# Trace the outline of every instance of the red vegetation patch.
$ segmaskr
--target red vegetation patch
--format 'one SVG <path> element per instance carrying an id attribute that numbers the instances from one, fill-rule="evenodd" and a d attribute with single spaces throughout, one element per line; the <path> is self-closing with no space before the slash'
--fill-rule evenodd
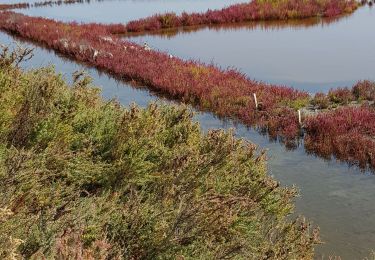
<path id="1" fill-rule="evenodd" d="M 374 82 L 366 80 L 365 81 L 361 81 L 356 84 L 353 88 L 353 95 L 354 95 L 356 99 L 361 100 L 375 101 L 375 82 Z"/>
<path id="2" fill-rule="evenodd" d="M 27 3 L 17 3 L 15 4 L 0 4 L 0 10 L 7 10 L 19 8 L 27 8 L 31 6 Z"/>
<path id="3" fill-rule="evenodd" d="M 196 13 L 177 15 L 174 13 L 160 14 L 134 21 L 129 22 L 123 32 L 136 32 L 153 31 L 162 29 L 189 26 L 235 23 L 264 20 L 283 20 L 290 19 L 305 18 L 317 16 L 330 17 L 352 12 L 357 8 L 358 4 L 355 0 L 324 0 L 320 1 L 312 0 L 281 0 L 277 1 L 273 0 L 254 0 L 249 3 L 235 4 L 220 10 L 210 10 L 204 13 Z"/>
<path id="4" fill-rule="evenodd" d="M 346 161 L 364 167 L 370 166 L 375 169 L 375 112 L 373 108 L 366 107 L 355 108 L 351 107 L 342 108 L 313 117 L 307 119 L 305 123 L 306 127 L 305 146 L 308 151 L 315 153 L 326 158 L 330 158 L 331 154 L 335 155 L 340 160 Z"/>
<path id="5" fill-rule="evenodd" d="M 331 89 L 328 94 L 328 97 L 330 101 L 337 104 L 346 105 L 355 100 L 355 98 L 353 94 L 352 95 L 352 90 L 351 90 L 348 88 L 339 88 L 335 89 Z"/>

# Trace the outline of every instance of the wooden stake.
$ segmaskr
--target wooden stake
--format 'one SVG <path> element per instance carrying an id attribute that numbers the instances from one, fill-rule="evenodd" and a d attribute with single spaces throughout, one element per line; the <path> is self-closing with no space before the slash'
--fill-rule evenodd
<path id="1" fill-rule="evenodd" d="M 255 103 L 256 109 L 258 109 L 258 103 L 257 98 L 255 93 L 253 94 Z"/>

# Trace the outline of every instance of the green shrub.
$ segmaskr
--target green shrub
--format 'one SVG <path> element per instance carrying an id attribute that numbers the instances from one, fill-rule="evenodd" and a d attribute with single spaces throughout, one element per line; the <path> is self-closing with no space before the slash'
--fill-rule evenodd
<path id="1" fill-rule="evenodd" d="M 293 200 L 296 195 L 296 189 L 282 187 L 268 175 L 264 154 L 258 152 L 253 144 L 235 138 L 232 132 L 212 130 L 205 134 L 200 130 L 199 124 L 192 122 L 192 112 L 186 107 L 151 103 L 146 109 L 134 105 L 129 108 L 123 108 L 115 101 L 104 102 L 100 97 L 98 90 L 91 87 L 87 78 L 78 75 L 73 86 L 69 86 L 50 67 L 26 72 L 8 63 L 6 70 L 2 68 L 0 72 L 0 208 L 9 213 L 6 218 L 1 215 L 0 235 L 0 248 L 5 247 L 9 241 L 6 237 L 16 238 L 17 252 L 10 252 L 26 258 L 93 259 L 172 259 L 177 258 L 212 259 L 225 258 L 248 259 L 307 259 L 313 257 L 313 246 L 318 242 L 317 233 L 302 219 L 291 220 L 288 216 L 293 211 Z"/>
<path id="2" fill-rule="evenodd" d="M 311 102 L 312 104 L 313 105 L 320 109 L 327 109 L 330 105 L 330 101 L 328 97 L 323 93 L 316 93 L 314 97 Z"/>

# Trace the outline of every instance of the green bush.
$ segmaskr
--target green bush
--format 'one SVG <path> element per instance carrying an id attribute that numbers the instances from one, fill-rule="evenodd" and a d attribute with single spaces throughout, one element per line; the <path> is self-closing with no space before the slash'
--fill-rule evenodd
<path id="1" fill-rule="evenodd" d="M 312 104 L 313 105 L 320 109 L 325 109 L 329 108 L 330 104 L 330 99 L 324 93 L 320 93 L 320 91 L 318 94 L 317 92 L 311 102 Z"/>
<path id="2" fill-rule="evenodd" d="M 11 256 L 15 258 L 104 259 L 216 259 L 226 258 L 247 259 L 308 259 L 313 257 L 313 247 L 318 241 L 317 232 L 302 218 L 293 220 L 288 216 L 292 213 L 296 189 L 282 187 L 268 175 L 264 154 L 258 152 L 253 144 L 234 138 L 232 132 L 213 130 L 204 135 L 198 123 L 192 123 L 192 112 L 186 107 L 151 103 L 147 108 L 136 107 L 124 108 L 115 101 L 103 102 L 97 89 L 91 87 L 89 78 L 77 73 L 73 86 L 68 86 L 52 67 L 22 72 L 16 65 L 0 62 L 7 65 L 0 68 L 0 249 L 0 256 Z M 3 57 L 9 57 L 10 53 L 3 53 Z"/>

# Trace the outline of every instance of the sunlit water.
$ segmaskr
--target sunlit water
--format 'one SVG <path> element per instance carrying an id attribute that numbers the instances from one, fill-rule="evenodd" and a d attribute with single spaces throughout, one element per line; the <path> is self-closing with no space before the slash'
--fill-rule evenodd
<path id="1" fill-rule="evenodd" d="M 146 40 L 153 46 L 185 58 L 198 58 L 209 63 L 214 57 L 214 62 L 224 66 L 235 66 L 247 74 L 258 79 L 263 79 L 269 82 L 298 84 L 297 87 L 314 86 L 306 83 L 308 78 L 314 78 L 311 73 L 321 71 L 320 79 L 315 82 L 322 82 L 318 90 L 326 90 L 329 82 L 333 87 L 341 83 L 350 83 L 363 78 L 371 78 L 370 69 L 366 77 L 361 72 L 371 65 L 373 71 L 374 62 L 370 64 L 372 51 L 367 58 L 361 56 L 363 48 L 370 50 L 374 42 L 374 36 L 366 33 L 372 31 L 374 26 L 358 22 L 369 21 L 374 12 L 364 7 L 354 15 L 329 24 L 311 24 L 307 27 L 283 26 L 277 30 L 274 25 L 272 30 L 268 27 L 251 29 L 247 28 L 229 30 L 203 29 L 194 33 L 180 34 L 172 38 L 148 37 L 134 39 L 138 41 Z M 205 130 L 213 128 L 234 128 L 237 136 L 250 140 L 269 152 L 269 172 L 285 185 L 295 185 L 300 189 L 301 197 L 296 200 L 296 213 L 305 215 L 321 228 L 321 236 L 325 243 L 317 248 L 318 256 L 340 255 L 344 259 L 360 259 L 368 255 L 371 249 L 375 249 L 375 189 L 375 176 L 361 172 L 356 167 L 350 168 L 345 164 L 334 161 L 328 161 L 306 154 L 302 147 L 290 152 L 277 143 L 269 142 L 267 137 L 262 136 L 240 124 L 220 120 L 208 113 L 198 113 L 195 118 Z M 27 68 L 35 68 L 51 64 L 69 80 L 74 71 L 84 69 L 90 73 L 94 80 L 94 84 L 102 88 L 104 98 L 108 99 L 117 98 L 122 104 L 127 105 L 134 102 L 142 106 L 158 98 L 145 89 L 136 89 L 125 83 L 89 67 L 66 59 L 39 47 L 35 46 L 35 57 L 23 66 Z M 353 44 L 352 49 L 346 51 L 350 62 L 357 64 L 340 76 L 334 67 L 331 74 L 315 65 L 310 67 L 310 74 L 301 68 L 297 74 L 291 69 L 291 82 L 282 77 L 284 71 L 303 55 L 311 64 L 316 57 L 304 53 L 307 47 L 300 44 L 304 41 L 312 40 L 310 45 L 312 50 L 321 45 L 322 37 L 326 35 L 327 46 L 326 55 L 319 54 L 321 58 L 341 49 L 349 48 L 349 44 L 336 41 L 335 37 L 327 35 L 326 30 L 332 31 L 333 35 L 344 37 L 338 31 L 353 27 L 350 21 L 368 28 L 358 27 L 358 31 L 347 31 L 348 37 Z M 293 52 L 297 54 L 280 64 L 277 57 L 283 56 L 283 52 Z M 0 43 L 11 44 L 14 38 L 0 32 Z M 368 36 L 359 47 L 352 38 L 359 34 Z M 293 48 L 287 44 L 289 37 L 294 37 L 298 43 Z M 358 66 L 356 53 L 362 57 L 366 66 Z M 255 70 L 263 63 L 265 79 L 260 76 L 261 69 Z M 250 35 L 257 33 L 264 38 L 253 40 Z M 280 79 L 272 75 L 266 78 L 268 70 L 269 76 L 278 71 Z M 266 49 L 272 50 L 272 57 L 264 53 Z M 328 76 L 337 73 L 337 79 L 333 80 Z M 277 42 L 266 42 L 267 38 L 272 39 Z M 305 39 L 299 39 L 298 34 L 304 35 Z M 342 68 L 349 66 L 346 62 L 342 64 Z M 184 43 L 184 37 L 190 44 Z M 264 41 L 265 49 L 260 44 Z M 253 49 L 247 46 L 258 46 Z M 326 66 L 322 60 L 321 66 Z M 255 72 L 250 74 L 253 67 Z M 267 56 L 271 60 L 267 63 Z M 299 66 L 306 66 L 302 62 Z M 130 11 L 125 9 L 124 14 Z M 311 33 L 302 33 L 307 30 Z M 278 51 L 273 49 L 279 46 Z M 274 64 L 270 61 L 274 58 Z M 337 61 L 336 66 L 341 64 Z M 336 32 L 333 28 L 338 28 Z"/>

